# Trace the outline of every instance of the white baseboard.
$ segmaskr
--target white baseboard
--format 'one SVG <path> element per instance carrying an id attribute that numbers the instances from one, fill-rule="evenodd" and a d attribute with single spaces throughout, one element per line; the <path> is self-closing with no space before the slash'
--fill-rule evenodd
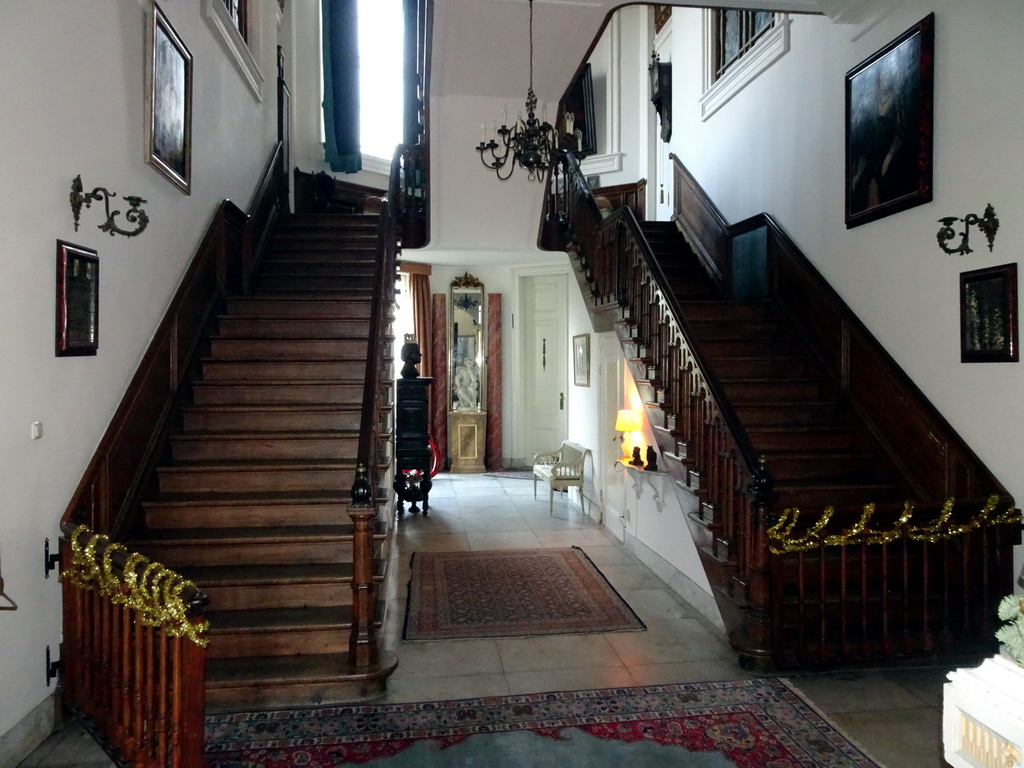
<path id="1" fill-rule="evenodd" d="M 624 531 L 624 546 L 663 581 L 681 598 L 695 609 L 706 619 L 724 633 L 725 626 L 714 597 L 673 566 L 656 552 L 634 536 L 628 531 Z"/>

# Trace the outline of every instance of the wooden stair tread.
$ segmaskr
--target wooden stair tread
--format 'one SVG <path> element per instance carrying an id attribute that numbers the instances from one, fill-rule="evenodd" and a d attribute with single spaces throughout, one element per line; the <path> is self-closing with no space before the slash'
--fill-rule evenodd
<path id="1" fill-rule="evenodd" d="M 355 679 L 359 677 L 373 677 L 377 675 L 379 667 L 371 667 L 357 671 L 351 667 L 348 653 L 334 654 L 313 654 L 298 656 L 281 656 L 247 657 L 232 659 L 210 659 L 207 663 L 206 685 L 211 688 L 231 687 L 243 682 L 251 685 L 274 686 L 293 684 L 299 682 L 329 682 L 341 677 Z"/>
<path id="2" fill-rule="evenodd" d="M 265 586 L 277 584 L 294 583 L 304 584 L 326 582 L 335 582 L 346 583 L 351 581 L 353 573 L 353 565 L 349 562 L 336 563 L 197 566 L 181 569 L 181 574 L 203 588 L 214 586 Z M 377 558 L 374 562 L 374 577 L 379 580 L 383 577 L 385 563 Z"/>
<path id="3" fill-rule="evenodd" d="M 227 545 L 235 543 L 253 543 L 258 541 L 281 542 L 296 542 L 329 539 L 342 539 L 351 538 L 353 531 L 353 525 L 344 523 L 335 525 L 295 526 L 278 525 L 253 528 L 238 527 L 234 528 L 198 528 L 182 529 L 170 528 L 151 531 L 151 536 L 140 544 L 152 546 L 166 543 L 179 544 L 191 542 L 204 543 L 215 541 Z M 135 542 L 134 546 L 139 546 L 140 542 Z"/>
<path id="4" fill-rule="evenodd" d="M 210 637 L 227 633 L 236 633 L 257 634 L 263 632 L 278 632 L 282 630 L 297 631 L 331 629 L 345 629 L 351 626 L 352 610 L 350 605 L 341 606 L 263 609 L 247 609 L 224 611 L 207 611 L 207 617 L 210 622 Z"/>
<path id="5" fill-rule="evenodd" d="M 174 465 L 161 467 L 159 471 L 173 473 L 181 471 L 196 472 L 215 472 L 229 470 L 257 470 L 266 472 L 279 471 L 289 471 L 299 469 L 350 469 L 354 470 L 357 462 L 355 458 L 338 459 L 309 460 L 301 459 L 269 459 L 265 460 L 255 459 L 195 460 Z"/>

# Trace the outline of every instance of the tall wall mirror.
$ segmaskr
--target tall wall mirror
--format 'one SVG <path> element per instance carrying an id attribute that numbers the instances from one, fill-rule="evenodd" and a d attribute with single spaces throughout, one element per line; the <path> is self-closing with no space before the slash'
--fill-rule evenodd
<path id="1" fill-rule="evenodd" d="M 450 319 L 448 331 L 450 399 L 450 411 L 478 412 L 483 410 L 485 401 L 486 329 L 485 324 L 484 287 L 481 281 L 467 273 L 452 281 L 450 288 Z"/>

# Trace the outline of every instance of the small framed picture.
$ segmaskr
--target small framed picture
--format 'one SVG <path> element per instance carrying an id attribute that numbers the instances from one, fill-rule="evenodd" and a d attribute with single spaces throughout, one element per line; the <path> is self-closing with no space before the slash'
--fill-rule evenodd
<path id="1" fill-rule="evenodd" d="M 95 250 L 57 240 L 56 280 L 56 334 L 55 355 L 60 356 L 73 356 L 96 355 L 98 348 L 98 256 Z"/>
<path id="2" fill-rule="evenodd" d="M 193 57 L 158 5 L 154 2 L 149 20 L 146 80 L 147 116 L 145 135 L 146 160 L 186 193 L 190 194 L 191 185 Z"/>
<path id="3" fill-rule="evenodd" d="M 848 72 L 845 78 L 846 128 L 846 227 L 851 228 L 930 201 L 932 197 L 934 14 L 931 14 Z"/>
<path id="4" fill-rule="evenodd" d="M 1017 267 L 1015 263 L 961 273 L 960 281 L 961 362 L 1015 362 L 1019 361 L 1017 313 Z"/>
<path id="5" fill-rule="evenodd" d="M 573 337 L 574 385 L 582 387 L 590 387 L 590 334 L 581 334 Z"/>

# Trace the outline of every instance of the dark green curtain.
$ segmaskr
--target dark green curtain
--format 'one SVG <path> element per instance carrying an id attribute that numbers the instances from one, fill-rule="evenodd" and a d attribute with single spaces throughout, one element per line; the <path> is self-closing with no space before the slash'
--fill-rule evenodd
<path id="1" fill-rule="evenodd" d="M 361 158 L 359 134 L 359 69 L 357 0 L 322 0 L 324 94 L 325 158 L 333 172 L 353 173 L 361 169 Z"/>

